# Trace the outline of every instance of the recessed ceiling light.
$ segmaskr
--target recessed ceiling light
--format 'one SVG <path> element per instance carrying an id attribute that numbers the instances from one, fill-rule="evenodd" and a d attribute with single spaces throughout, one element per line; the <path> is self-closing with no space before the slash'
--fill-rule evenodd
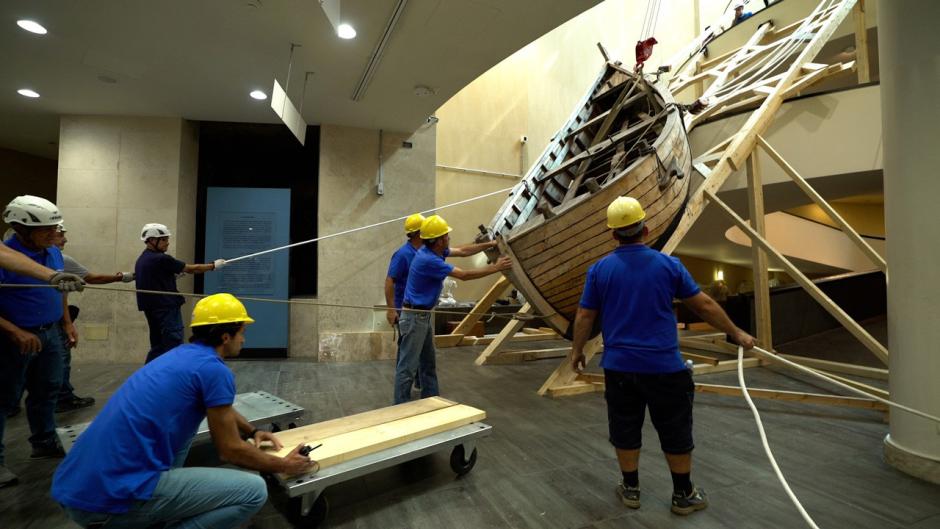
<path id="1" fill-rule="evenodd" d="M 43 26 L 36 22 L 31 20 L 27 20 L 23 19 L 17 21 L 17 25 L 23 29 L 32 33 L 41 35 L 45 35 L 48 31 Z"/>
<path id="2" fill-rule="evenodd" d="M 337 35 L 341 38 L 346 39 L 350 39 L 355 38 L 357 34 L 355 29 L 350 25 L 346 23 L 341 23 L 337 28 Z"/>
<path id="3" fill-rule="evenodd" d="M 264 100 L 267 98 L 267 94 L 264 92 L 260 90 L 255 90 L 249 93 L 250 97 L 257 100 Z"/>
<path id="4" fill-rule="evenodd" d="M 17 93 L 25 97 L 32 98 L 39 98 L 40 94 L 30 89 L 24 89 L 26 88 L 22 89 L 18 89 Z"/>

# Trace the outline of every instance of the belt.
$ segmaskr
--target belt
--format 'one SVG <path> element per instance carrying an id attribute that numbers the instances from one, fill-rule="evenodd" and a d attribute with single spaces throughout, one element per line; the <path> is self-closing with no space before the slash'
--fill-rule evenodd
<path id="1" fill-rule="evenodd" d="M 40 332 L 50 329 L 54 326 L 60 324 L 57 320 L 56 322 L 52 322 L 47 324 L 42 325 L 33 327 L 21 327 L 22 330 L 33 333 Z"/>
<path id="2" fill-rule="evenodd" d="M 404 303 L 402 307 L 410 309 L 427 310 L 431 310 L 435 307 L 433 305 L 431 306 L 414 305 L 409 303 Z"/>

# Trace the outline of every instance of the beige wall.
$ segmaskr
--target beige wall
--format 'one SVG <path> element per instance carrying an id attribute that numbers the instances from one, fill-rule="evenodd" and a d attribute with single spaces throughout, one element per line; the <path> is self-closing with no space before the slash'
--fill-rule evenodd
<path id="1" fill-rule="evenodd" d="M 0 149 L 0 209 L 17 196 L 28 194 L 42 197 L 54 202 L 56 198 L 57 165 L 56 161 L 6 149 Z M 10 227 L 4 223 L 0 222 L 0 236 Z"/>
<path id="2" fill-rule="evenodd" d="M 878 237 L 885 237 L 885 227 L 884 208 L 883 204 L 869 204 L 845 203 L 837 200 L 830 204 L 845 221 L 863 236 Z M 839 227 L 820 207 L 814 204 L 790 209 L 787 212 L 833 227 Z"/>
<path id="3" fill-rule="evenodd" d="M 110 117 L 98 116 L 62 116 L 60 126 L 58 181 L 58 204 L 69 227 L 70 242 L 65 251 L 92 271 L 103 273 L 131 270 L 144 245 L 139 239 L 139 230 L 147 221 L 167 224 L 172 233 L 169 252 L 184 261 L 193 262 L 197 146 L 194 126 L 179 118 Z M 142 362 L 149 347 L 146 320 L 137 309 L 135 295 L 89 290 L 82 294 L 72 294 L 72 301 L 83 309 L 78 324 L 81 342 L 74 354 L 76 361 L 107 361 Z M 179 283 L 180 291 L 192 291 L 192 278 Z M 182 310 L 186 320 L 191 309 L 190 301 Z"/>
<path id="4" fill-rule="evenodd" d="M 612 58 L 633 67 L 634 49 L 644 19 L 645 3 L 632 0 L 607 0 L 550 32 L 496 65 L 462 90 L 435 113 L 439 117 L 437 146 L 438 158 L 436 202 L 439 206 L 515 185 L 520 174 L 539 158 L 551 138 L 568 119 L 575 106 L 592 84 L 604 63 L 596 44 L 601 41 Z M 697 34 L 698 0 L 663 1 L 655 35 L 659 42 L 646 68 L 651 71 L 682 47 Z M 478 224 L 488 225 L 505 198 L 497 196 L 440 212 L 454 228 L 453 244 L 469 243 L 478 232 Z M 475 281 L 459 282 L 455 295 L 459 301 L 478 300 L 493 282 L 492 277 Z M 478 257 L 452 260 L 458 267 L 475 267 L 484 262 Z M 448 169 L 442 166 L 509 174 L 516 178 Z M 527 136 L 528 142 L 523 146 L 521 136 Z"/>
<path id="5" fill-rule="evenodd" d="M 384 168 L 384 196 L 377 196 L 375 187 L 378 168 L 379 130 L 324 125 L 321 129 L 319 187 L 318 231 L 321 236 L 433 208 L 435 197 L 435 125 L 424 126 L 412 135 L 387 132 L 383 134 Z M 328 304 L 333 303 L 371 306 L 384 303 L 383 285 L 390 256 L 405 241 L 401 222 L 396 223 L 318 242 L 318 302 Z M 366 309 L 320 307 L 316 317 L 318 334 L 322 337 L 332 333 L 373 331 L 374 312 Z M 292 310 L 292 325 L 313 320 L 313 307 Z M 318 354 L 298 338 L 292 340 L 292 356 Z M 345 353 L 360 354 L 331 342 L 329 360 L 342 360 Z M 402 147 L 402 141 L 410 141 L 414 147 L 407 149 Z"/>

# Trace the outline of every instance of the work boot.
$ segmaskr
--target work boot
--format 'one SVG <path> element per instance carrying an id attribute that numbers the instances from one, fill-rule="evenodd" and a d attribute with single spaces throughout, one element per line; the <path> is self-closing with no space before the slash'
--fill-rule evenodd
<path id="1" fill-rule="evenodd" d="M 680 515 L 687 515 L 699 510 L 705 509 L 708 505 L 707 497 L 704 490 L 693 486 L 692 492 L 687 496 L 682 493 L 677 491 L 673 493 L 671 511 Z"/>
<path id="2" fill-rule="evenodd" d="M 18 476 L 13 473 L 3 465 L 0 465 L 0 488 L 15 485 L 18 481 Z"/>
<path id="3" fill-rule="evenodd" d="M 20 414 L 22 410 L 22 406 L 18 405 L 16 407 L 11 410 L 7 413 L 7 418 L 12 418 Z"/>
<path id="4" fill-rule="evenodd" d="M 72 395 L 72 397 L 64 399 L 58 401 L 55 408 L 55 413 L 61 413 L 75 410 L 92 406 L 95 402 L 95 399 L 90 397 L 85 398 Z"/>
<path id="5" fill-rule="evenodd" d="M 621 482 L 618 486 L 616 492 L 624 505 L 632 509 L 636 509 L 640 508 L 640 487 L 630 487 Z"/>
<path id="6" fill-rule="evenodd" d="M 61 458 L 65 457 L 65 453 L 61 447 L 57 444 L 51 443 L 53 444 L 37 445 L 33 445 L 30 459 L 36 460 L 41 459 L 46 459 Z"/>

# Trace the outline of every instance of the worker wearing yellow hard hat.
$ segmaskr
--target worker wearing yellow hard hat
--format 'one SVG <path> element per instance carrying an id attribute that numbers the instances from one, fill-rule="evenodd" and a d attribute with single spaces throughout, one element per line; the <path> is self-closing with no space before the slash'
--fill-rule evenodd
<path id="1" fill-rule="evenodd" d="M 421 398 L 440 395 L 436 371 L 433 318 L 430 311 L 437 305 L 444 279 L 449 276 L 462 280 L 481 278 L 511 268 L 511 261 L 506 257 L 500 257 L 492 264 L 478 268 L 465 270 L 446 262 L 447 257 L 468 257 L 497 246 L 495 240 L 450 248 L 450 235 L 452 229 L 443 217 L 431 214 L 421 225 L 419 237 L 423 244 L 412 260 L 403 297 L 403 309 L 399 323 L 401 333 L 395 379 L 394 400 L 396 404 L 411 400 L 412 386 L 416 377 L 420 378 Z"/>
<path id="2" fill-rule="evenodd" d="M 236 394 L 235 378 L 223 358 L 237 355 L 242 347 L 246 325 L 254 322 L 240 300 L 228 293 L 218 293 L 200 300 L 193 309 L 191 343 L 175 347 L 137 370 L 113 395 L 60 464 L 53 479 L 51 494 L 71 519 L 84 528 L 103 519 L 117 526 L 159 526 L 185 519 L 198 524 L 201 520 L 213 527 L 242 527 L 267 501 L 267 483 L 255 473 L 219 468 L 181 468 L 200 422 L 207 420 L 211 437 L 221 458 L 251 471 L 292 475 L 317 471 L 318 466 L 297 446 L 282 458 L 260 448 L 262 442 L 271 443 L 276 451 L 283 445 L 272 433 L 257 429 L 233 408 Z M 127 447 L 141 447 L 128 456 Z M 244 442 L 243 438 L 251 438 L 254 444 Z"/>
<path id="3" fill-rule="evenodd" d="M 746 348 L 754 347 L 754 338 L 733 324 L 720 306 L 702 291 L 679 260 L 648 247 L 644 242 L 649 235 L 651 222 L 639 201 L 632 197 L 618 197 L 607 208 L 607 224 L 619 246 L 589 268 L 575 321 L 572 348 L 569 359 L 574 370 L 581 371 L 586 362 L 583 350 L 599 317 L 604 348 L 601 365 L 604 370 L 610 441 L 615 449 L 623 478 L 616 490 L 623 503 L 630 508 L 640 508 L 640 495 L 638 466 L 644 416 L 648 407 L 672 476 L 673 490 L 671 511 L 684 516 L 708 507 L 707 495 L 691 482 L 692 422 L 694 384 L 691 374 L 680 354 L 673 300 L 679 299 L 694 312 Z"/>
<path id="4" fill-rule="evenodd" d="M 420 213 L 414 213 L 406 218 L 404 224 L 404 231 L 407 238 L 406 242 L 394 252 L 390 260 L 384 285 L 384 291 L 387 307 L 386 316 L 389 324 L 397 329 L 402 306 L 405 288 L 412 260 L 418 251 L 423 245 L 420 235 L 420 230 L 426 218 Z M 415 378 L 416 383 L 420 385 L 419 378 Z M 400 333 L 398 333 L 398 341 L 400 344 Z"/>

